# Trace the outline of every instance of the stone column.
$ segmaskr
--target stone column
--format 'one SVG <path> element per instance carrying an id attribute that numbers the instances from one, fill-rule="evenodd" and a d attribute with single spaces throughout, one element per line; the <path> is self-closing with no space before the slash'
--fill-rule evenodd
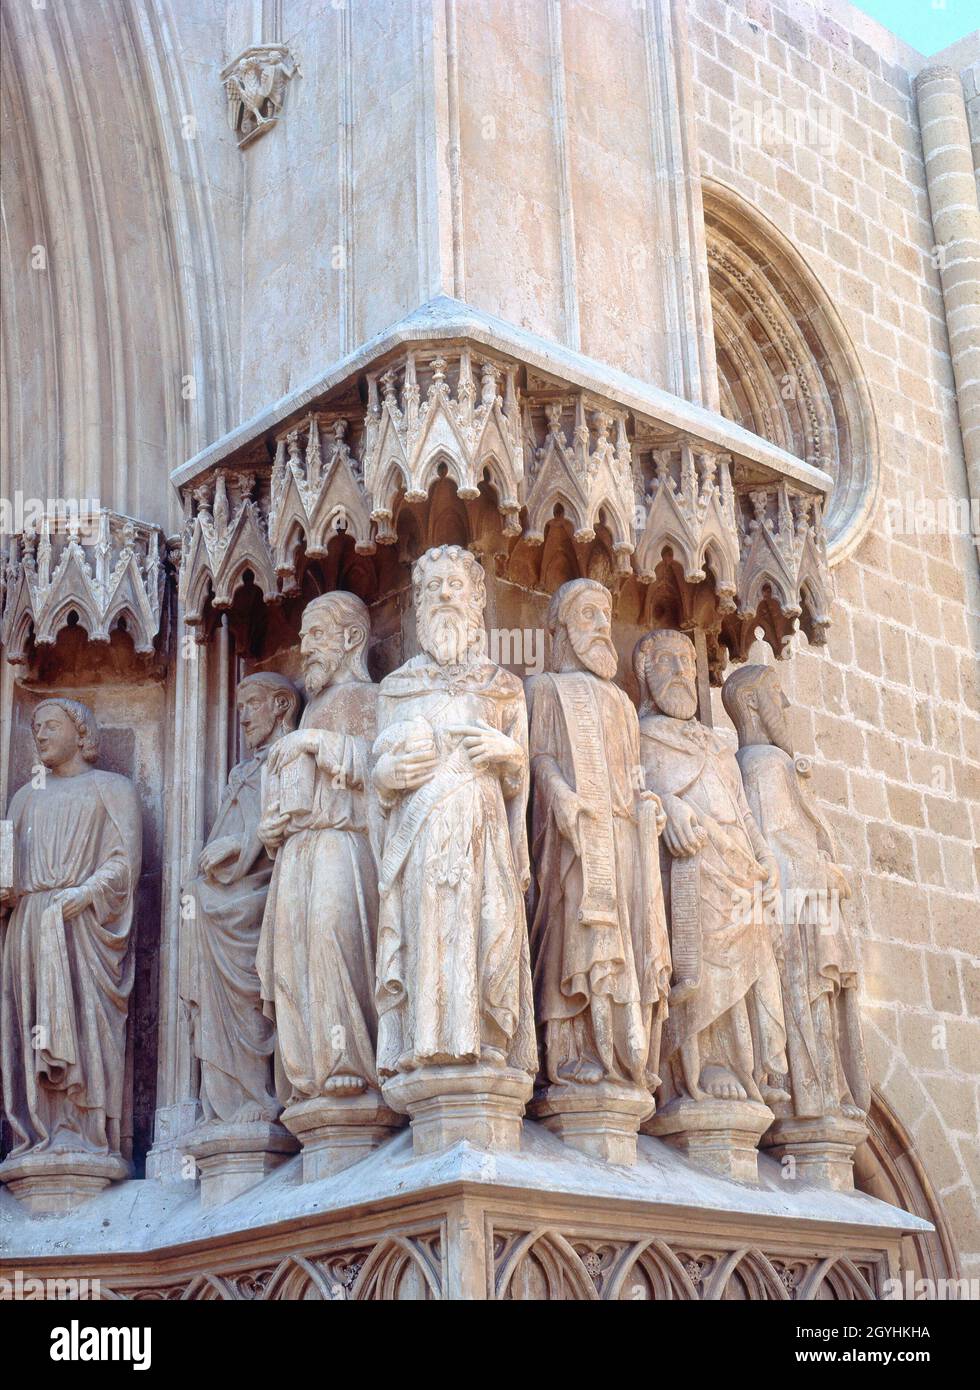
<path id="1" fill-rule="evenodd" d="M 176 676 L 172 706 L 171 795 L 167 798 L 165 820 L 165 875 L 163 889 L 159 980 L 159 1034 L 157 1100 L 153 1145 L 147 1156 L 146 1177 L 175 1182 L 188 1175 L 182 1170 L 183 1138 L 194 1128 L 199 1112 L 189 1021 L 179 998 L 181 939 L 182 883 L 191 875 L 203 844 L 207 768 L 206 735 L 208 724 L 208 645 L 195 642 L 192 632 L 184 625 L 182 602 L 177 611 Z"/>
<path id="2" fill-rule="evenodd" d="M 660 260 L 660 286 L 663 323 L 670 345 L 667 357 L 669 379 L 663 383 L 672 392 L 717 412 L 719 399 L 693 96 L 690 49 L 687 30 L 686 0 L 644 0 L 643 21 L 652 154 L 656 175 L 657 220 L 653 233 Z"/>
<path id="3" fill-rule="evenodd" d="M 927 180 L 947 324 L 970 497 L 975 505 L 980 499 L 980 213 L 964 94 L 958 73 L 948 66 L 924 68 L 915 81 Z"/>

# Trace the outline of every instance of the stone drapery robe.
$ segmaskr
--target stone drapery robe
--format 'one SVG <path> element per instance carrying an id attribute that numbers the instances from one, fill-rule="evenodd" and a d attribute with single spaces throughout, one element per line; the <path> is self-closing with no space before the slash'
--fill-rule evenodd
<path id="1" fill-rule="evenodd" d="M 279 1057 L 295 1101 L 324 1095 L 326 1080 L 335 1075 L 358 1075 L 376 1087 L 374 973 L 377 920 L 377 871 L 368 828 L 368 758 L 375 731 L 377 686 L 369 682 L 350 682 L 326 688 L 307 705 L 299 728 L 320 731 L 318 755 L 303 754 L 277 776 L 267 778 L 263 813 L 276 803 L 290 813 L 284 841 L 276 853 L 258 950 L 258 967 L 266 1013 L 276 1021 Z"/>
<path id="2" fill-rule="evenodd" d="M 526 817 L 528 779 L 526 706 L 520 680 L 486 659 L 445 669 L 423 653 L 381 682 L 374 758 L 404 750 L 406 742 L 429 733 L 434 738 L 440 761 L 432 778 L 415 790 L 381 795 L 381 896 L 377 976 L 379 1020 L 378 1061 L 382 1074 L 395 1074 L 403 1057 L 418 1065 L 479 1061 L 484 1045 L 500 1049 L 511 1066 L 533 1074 L 536 1066 L 529 951 L 523 895 L 529 880 Z M 524 755 L 517 769 L 474 768 L 459 736 L 448 733 L 447 725 L 485 723 L 514 739 Z"/>
<path id="3" fill-rule="evenodd" d="M 693 809 L 708 836 L 697 856 L 699 932 L 697 978 L 687 997 L 672 995 L 664 1042 L 664 1059 L 671 1059 L 684 1043 L 702 1034 L 702 1064 L 725 1062 L 725 1036 L 708 1034 L 740 1000 L 746 1000 L 753 1036 L 756 1072 L 785 1073 L 785 1035 L 779 977 L 770 925 L 757 909 L 758 887 L 766 877 L 758 859 L 767 849 L 745 799 L 740 773 L 733 753 L 719 736 L 696 720 L 680 720 L 657 714 L 641 719 L 641 755 L 648 786 L 665 800 L 674 796 Z M 677 912 L 681 909 L 674 866 L 690 873 L 694 866 L 672 857 L 662 843 L 661 862 L 668 919 L 672 924 L 672 947 L 676 981 L 683 950 L 677 938 Z"/>
<path id="4" fill-rule="evenodd" d="M 654 814 L 638 800 L 639 732 L 636 710 L 628 696 L 612 682 L 584 672 L 539 675 L 528 683 L 533 778 L 533 856 L 538 884 L 531 935 L 538 1023 L 544 1026 L 549 1080 L 558 1083 L 557 1066 L 571 1059 L 572 1030 L 560 1027 L 587 1013 L 592 997 L 604 993 L 615 1006 L 616 1062 L 622 1080 L 656 1088 L 660 1021 L 669 986 L 670 962 Z M 599 816 L 579 818 L 585 863 L 561 834 L 554 816 L 553 780 L 558 776 L 597 810 Z M 593 765 L 601 788 L 576 784 Z"/>
<path id="5" fill-rule="evenodd" d="M 118 1154 L 120 1146 L 128 1005 L 134 977 L 134 957 L 130 939 L 134 897 L 141 865 L 141 813 L 134 788 L 127 778 L 97 768 L 69 778 L 48 773 L 43 787 L 22 786 L 9 807 L 15 841 L 14 910 L 5 927 L 0 975 L 0 1057 L 5 1111 L 13 1134 L 12 1157 L 31 1150 L 81 1149 L 100 1154 Z M 53 900 L 60 890 L 84 886 L 93 893 L 93 903 L 67 922 Z"/>
<path id="6" fill-rule="evenodd" d="M 762 834 L 780 868 L 784 954 L 783 987 L 792 1110 L 797 1116 L 826 1116 L 838 1113 L 842 1103 L 854 1103 L 867 1112 L 870 1102 L 870 1086 L 859 1013 L 857 956 L 845 909 L 837 901 L 836 879 L 830 866 L 837 859 L 833 835 L 802 789 L 793 758 L 782 749 L 766 743 L 741 748 L 737 755 L 749 804 Z"/>
<path id="7" fill-rule="evenodd" d="M 201 1101 L 205 1120 L 232 1121 L 240 1107 L 255 1103 L 270 1118 L 278 1109 L 272 1081 L 272 1058 L 275 1040 L 274 1028 L 263 1012 L 256 962 L 259 935 L 273 865 L 256 833 L 261 815 L 262 777 L 267 748 L 232 768 L 227 789 L 208 841 L 231 837 L 242 845 L 239 854 L 216 865 L 208 875 L 200 875 L 187 886 L 194 901 L 181 993 L 191 1012 L 194 1051 L 201 1064 Z"/>

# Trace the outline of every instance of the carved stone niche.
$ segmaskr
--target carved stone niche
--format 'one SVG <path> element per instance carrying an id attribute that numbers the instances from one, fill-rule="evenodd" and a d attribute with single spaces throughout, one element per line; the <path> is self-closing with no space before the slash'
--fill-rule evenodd
<path id="1" fill-rule="evenodd" d="M 571 527 L 573 540 L 579 545 L 593 542 L 600 524 L 608 531 L 616 573 L 629 574 L 637 527 L 636 486 L 625 412 L 612 413 L 580 392 L 571 397 L 535 396 L 533 406 L 529 397 L 525 413 L 525 447 L 527 459 L 527 519 L 523 540 L 531 546 L 544 545 L 546 528 L 559 506 Z"/>
<path id="2" fill-rule="evenodd" d="M 35 647 L 52 646 L 65 628 L 78 625 L 93 643 L 108 643 L 113 629 L 128 631 L 137 655 L 152 654 L 160 629 L 166 578 L 160 529 L 104 509 L 86 525 L 80 517 L 44 515 L 39 526 L 14 535 L 4 570 L 0 639 L 9 662 L 18 666 L 27 662 L 32 638 Z"/>

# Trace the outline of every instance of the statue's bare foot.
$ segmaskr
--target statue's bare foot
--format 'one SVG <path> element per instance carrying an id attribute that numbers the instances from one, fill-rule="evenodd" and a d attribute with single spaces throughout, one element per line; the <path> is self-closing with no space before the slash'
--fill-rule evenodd
<path id="1" fill-rule="evenodd" d="M 761 1088 L 761 1099 L 767 1105 L 771 1107 L 786 1104 L 791 1101 L 791 1096 L 785 1089 L 773 1085 L 763 1084 Z"/>
<path id="2" fill-rule="evenodd" d="M 337 1074 L 327 1078 L 324 1084 L 324 1090 L 325 1094 L 337 1096 L 348 1096 L 363 1093 L 367 1088 L 368 1084 L 366 1078 L 352 1074 Z"/>
<path id="3" fill-rule="evenodd" d="M 704 1067 L 700 1079 L 701 1088 L 711 1097 L 719 1100 L 742 1101 L 747 1100 L 747 1092 L 732 1073 L 724 1067 L 711 1065 Z"/>
<path id="4" fill-rule="evenodd" d="M 841 1103 L 841 1113 L 844 1118 L 859 1121 L 864 1121 L 866 1117 L 864 1111 L 852 1101 L 848 1100 Z"/>
<path id="5" fill-rule="evenodd" d="M 486 1045 L 481 1046 L 481 1062 L 498 1067 L 506 1067 L 507 1063 L 507 1057 L 503 1050 L 494 1046 Z"/>
<path id="6" fill-rule="evenodd" d="M 559 1077 L 562 1081 L 578 1084 L 594 1085 L 602 1081 L 604 1076 L 604 1069 L 597 1063 L 584 1059 L 580 1059 L 557 1069 Z"/>
<path id="7" fill-rule="evenodd" d="M 255 1123 L 271 1119 L 265 1108 L 256 1102 L 250 1102 L 242 1105 L 235 1112 L 234 1122 L 240 1124 Z"/>
<path id="8" fill-rule="evenodd" d="M 406 1051 L 399 1056 L 395 1065 L 395 1074 L 409 1072 L 415 1070 L 419 1065 L 417 1056 L 414 1053 Z"/>

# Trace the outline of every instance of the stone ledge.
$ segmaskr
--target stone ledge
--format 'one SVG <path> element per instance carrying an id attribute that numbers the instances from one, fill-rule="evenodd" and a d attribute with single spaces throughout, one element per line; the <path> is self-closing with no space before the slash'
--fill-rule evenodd
<path id="1" fill-rule="evenodd" d="M 829 494 L 834 483 L 830 475 L 719 415 L 621 371 L 447 296 L 433 299 L 366 342 L 310 382 L 278 400 L 170 472 L 176 488 L 186 487 L 284 423 L 308 410 L 320 398 L 395 349 L 420 342 L 464 341 L 515 357 L 524 364 L 563 379 L 569 385 L 603 397 L 641 417 L 732 454 L 761 470 L 769 479 L 787 481 L 816 496 Z"/>
<path id="2" fill-rule="evenodd" d="M 928 1222 L 861 1193 L 843 1193 L 800 1181 L 784 1182 L 779 1163 L 760 1153 L 758 1186 L 740 1183 L 697 1167 L 662 1141 L 641 1134 L 636 1165 L 631 1169 L 600 1162 L 564 1144 L 537 1122 L 525 1121 L 521 1152 L 489 1154 L 462 1142 L 443 1154 L 413 1159 L 410 1134 L 403 1130 L 357 1164 L 324 1180 L 302 1184 L 302 1157 L 293 1156 L 244 1195 L 204 1212 L 195 1185 L 137 1180 L 121 1183 L 55 1223 L 29 1217 L 10 1194 L 0 1194 L 0 1259 L 18 1261 L 168 1252 L 192 1242 L 213 1243 L 298 1222 L 357 1218 L 358 1214 L 464 1190 L 496 1199 L 506 1195 L 582 1203 L 608 1214 L 615 1206 L 619 1221 L 633 1213 L 684 1221 L 702 1219 L 775 1228 L 789 1223 L 800 1232 L 833 1230 L 885 1239 L 932 1229 Z"/>

